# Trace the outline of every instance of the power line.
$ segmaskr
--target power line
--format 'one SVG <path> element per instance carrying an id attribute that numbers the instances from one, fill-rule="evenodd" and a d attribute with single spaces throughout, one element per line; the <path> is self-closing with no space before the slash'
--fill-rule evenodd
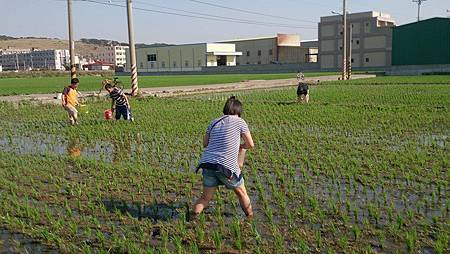
<path id="1" fill-rule="evenodd" d="M 281 16 L 273 15 L 268 14 L 259 12 L 244 10 L 231 7 L 210 3 L 197 0 L 189 0 L 189 1 L 202 4 L 224 9 L 240 12 L 245 13 L 256 15 L 260 15 L 260 16 L 276 18 L 288 20 L 295 21 L 310 23 L 313 23 L 315 24 L 318 23 L 310 20 L 305 20 L 290 18 Z"/>
<path id="2" fill-rule="evenodd" d="M 156 10 L 149 9 L 138 7 L 133 7 L 133 9 L 149 12 L 164 14 L 178 16 L 193 18 L 211 20 L 229 22 L 245 24 L 278 27 L 294 28 L 305 29 L 317 29 L 314 27 L 295 26 L 293 25 L 276 23 L 272 23 L 256 21 L 252 20 L 234 19 L 219 16 L 215 17 L 205 18 L 207 17 L 203 17 L 209 14 L 200 14 L 204 16 L 191 15 L 171 12 Z M 86 2 L 104 5 L 120 7 L 124 8 L 127 7 L 122 5 L 109 2 L 102 2 L 91 0 L 77 0 L 80 2 Z M 211 16 L 213 15 L 208 15 Z"/>
<path id="3" fill-rule="evenodd" d="M 171 10 L 188 13 L 192 14 L 205 16 L 222 19 L 228 19 L 234 21 L 253 22 L 257 23 L 275 25 L 292 26 L 299 27 L 295 25 L 285 24 L 267 22 L 261 22 L 256 20 L 238 19 L 239 18 L 226 17 L 215 15 L 208 14 L 197 12 L 189 11 L 175 8 L 162 6 L 148 3 L 141 1 L 134 1 L 137 3 L 150 6 Z M 307 27 L 301 26 L 298 28 L 305 28 Z"/>

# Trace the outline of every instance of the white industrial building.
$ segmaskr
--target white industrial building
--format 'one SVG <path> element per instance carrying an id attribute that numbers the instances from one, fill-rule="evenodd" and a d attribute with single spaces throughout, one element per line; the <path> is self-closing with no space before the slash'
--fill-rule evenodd
<path id="1" fill-rule="evenodd" d="M 94 57 L 99 61 L 108 63 L 113 64 L 118 67 L 124 67 L 126 63 L 126 51 L 130 47 L 126 46 L 106 46 L 104 47 L 99 47 L 95 56 Z"/>
<path id="2" fill-rule="evenodd" d="M 35 69 L 58 70 L 65 70 L 65 66 L 67 66 L 70 59 L 69 50 L 34 50 L 26 52 L 20 51 L 14 51 L 10 49 L 9 51 L 2 51 L 0 55 L 0 65 L 2 65 L 4 71 L 19 70 L 31 70 Z"/>
<path id="3" fill-rule="evenodd" d="M 136 49 L 136 61 L 138 70 L 145 72 L 158 72 L 181 71 L 201 71 L 202 67 L 231 66 L 236 66 L 236 57 L 242 55 L 242 52 L 236 52 L 234 44 L 222 43 L 199 43 L 197 44 L 191 44 L 170 46 L 141 48 Z M 130 67 L 128 63 L 125 67 L 125 71 L 130 71 Z M 127 62 L 129 62 L 129 51 L 127 51 Z"/>

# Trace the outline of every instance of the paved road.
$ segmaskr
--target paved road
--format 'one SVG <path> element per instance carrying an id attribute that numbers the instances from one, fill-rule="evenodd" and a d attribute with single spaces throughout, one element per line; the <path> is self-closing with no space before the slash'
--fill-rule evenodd
<path id="1" fill-rule="evenodd" d="M 246 90 L 277 88 L 297 85 L 296 79 L 283 79 L 281 80 L 253 80 L 235 83 L 206 85 L 188 86 L 165 87 L 149 88 L 144 88 L 140 89 L 140 96 L 145 97 L 151 96 L 162 97 L 170 97 L 184 95 L 188 95 L 205 93 L 224 92 L 228 92 Z M 44 103 L 57 104 L 61 103 L 61 99 L 56 99 L 56 94 L 32 94 L 28 95 L 0 96 L 0 101 L 15 102 L 28 101 L 38 103 Z M 336 80 L 341 76 L 322 76 L 309 78 L 305 78 L 307 82 L 317 83 L 319 82 Z M 79 98 L 100 97 L 106 95 L 106 91 L 99 95 L 97 92 L 82 92 Z M 374 75 L 352 75 L 352 79 L 359 79 L 376 77 Z M 131 91 L 126 89 L 126 93 Z"/>

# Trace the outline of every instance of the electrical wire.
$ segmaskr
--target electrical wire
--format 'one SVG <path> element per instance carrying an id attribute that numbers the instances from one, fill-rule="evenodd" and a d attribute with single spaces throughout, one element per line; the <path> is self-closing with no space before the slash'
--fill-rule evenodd
<path id="1" fill-rule="evenodd" d="M 148 9 L 134 6 L 133 9 L 143 11 L 156 13 L 163 14 L 178 16 L 193 18 L 211 20 L 229 22 L 245 24 L 278 27 L 294 28 L 303 29 L 317 29 L 314 27 L 297 26 L 286 24 L 272 23 L 249 20 L 237 19 L 232 19 L 225 17 L 220 16 L 207 18 L 203 16 L 190 15 L 186 14 L 172 12 L 157 10 Z M 103 2 L 92 0 L 78 0 L 78 2 L 86 2 L 104 5 L 111 6 L 126 8 L 126 6 L 109 2 Z M 207 15 L 206 13 L 201 15 Z"/>
<path id="2" fill-rule="evenodd" d="M 240 9 L 211 3 L 201 1 L 197 0 L 187 0 L 189 1 L 206 5 L 212 6 L 218 8 L 230 10 L 244 13 L 262 16 L 267 17 L 265 18 L 270 17 L 275 18 L 301 22 L 312 23 L 316 24 L 318 22 L 316 22 L 309 20 L 305 20 L 292 18 L 274 15 L 259 12 L 244 10 Z"/>
<path id="3" fill-rule="evenodd" d="M 236 18 L 219 16 L 215 15 L 207 14 L 198 12 L 188 11 L 180 9 L 152 4 L 141 1 L 133 1 L 136 3 L 155 7 L 160 8 L 171 10 L 188 13 L 190 14 L 206 16 L 216 18 L 233 20 L 234 21 L 253 22 L 263 24 L 277 25 L 293 26 L 298 27 L 298 26 L 286 24 L 274 23 L 266 22 L 262 22 L 254 20 L 240 19 Z M 301 26 L 298 28 L 305 28 L 307 27 Z"/>

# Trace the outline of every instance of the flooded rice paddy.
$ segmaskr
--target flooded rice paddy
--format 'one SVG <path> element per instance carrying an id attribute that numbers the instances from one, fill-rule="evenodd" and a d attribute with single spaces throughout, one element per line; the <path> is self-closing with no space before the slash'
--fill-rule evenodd
<path id="1" fill-rule="evenodd" d="M 200 217 L 190 218 L 191 205 L 201 193 L 201 174 L 194 174 L 202 149 L 200 140 L 210 120 L 220 115 L 226 94 L 165 99 L 153 98 L 132 101 L 136 122 L 101 121 L 101 113 L 109 102 L 95 102 L 90 105 L 90 113 L 81 116 L 80 126 L 67 126 L 64 110 L 53 106 L 38 106 L 40 115 L 33 114 L 37 106 L 0 104 L 0 206 L 1 250 L 5 252 L 52 253 L 56 252 L 173 253 L 448 253 L 449 195 L 449 98 L 442 95 L 450 89 L 444 85 L 387 86 L 331 86 L 313 87 L 314 99 L 307 105 L 280 102 L 293 100 L 294 89 L 246 92 L 238 94 L 245 107 L 244 118 L 249 125 L 257 147 L 249 152 L 243 171 L 247 189 L 254 207 L 255 218 L 246 220 L 233 192 L 220 188 L 214 200 Z M 343 101 L 340 95 L 342 91 L 349 95 Z"/>

